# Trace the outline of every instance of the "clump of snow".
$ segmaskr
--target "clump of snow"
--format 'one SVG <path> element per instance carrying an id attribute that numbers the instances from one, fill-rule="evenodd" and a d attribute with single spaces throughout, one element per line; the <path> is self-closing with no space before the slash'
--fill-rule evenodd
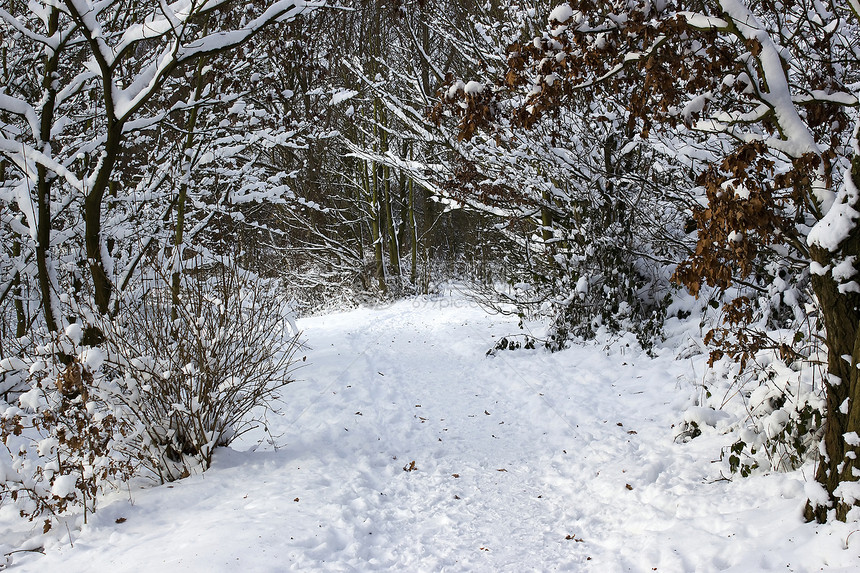
<path id="1" fill-rule="evenodd" d="M 484 91 L 484 86 L 482 83 L 475 81 L 469 81 L 464 88 L 464 93 L 472 96 L 480 94 Z"/>
<path id="2" fill-rule="evenodd" d="M 851 279 L 856 273 L 854 265 L 857 257 L 855 256 L 848 256 L 833 267 L 832 272 L 834 280 L 841 282 Z"/>
<path id="3" fill-rule="evenodd" d="M 79 345 L 81 341 L 83 335 L 83 331 L 81 325 L 77 322 L 69 325 L 65 330 L 66 335 L 75 345 Z"/>
<path id="4" fill-rule="evenodd" d="M 854 184 L 848 171 L 844 182 L 838 193 L 832 205 L 821 220 L 817 222 L 808 235 L 807 242 L 810 246 L 818 246 L 834 253 L 839 246 L 849 235 L 854 228 L 860 215 L 855 208 L 860 193 Z"/>
<path id="5" fill-rule="evenodd" d="M 712 92 L 706 92 L 706 93 L 695 96 L 683 107 L 681 114 L 686 122 L 689 123 L 692 121 L 692 115 L 700 113 L 703 111 L 708 102 L 712 97 Z"/>
<path id="6" fill-rule="evenodd" d="M 53 437 L 49 437 L 42 440 L 38 443 L 37 449 L 39 456 L 45 456 L 52 455 L 52 453 L 59 445 L 59 440 Z"/>
<path id="7" fill-rule="evenodd" d="M 856 481 L 844 481 L 834 490 L 834 495 L 842 500 L 846 504 L 852 505 L 859 501 L 860 501 L 860 482 Z"/>
<path id="8" fill-rule="evenodd" d="M 684 421 L 690 423 L 695 423 L 700 426 L 709 426 L 716 427 L 720 421 L 729 418 L 729 414 L 721 410 L 716 410 L 712 408 L 702 407 L 691 407 L 684 414 Z"/>
<path id="9" fill-rule="evenodd" d="M 359 92 L 355 90 L 343 90 L 334 94 L 330 100 L 329 105 L 333 106 L 341 103 L 347 101 L 357 95 Z"/>
<path id="10" fill-rule="evenodd" d="M 817 482 L 811 480 L 804 483 L 804 493 L 810 502 L 819 506 L 826 506 L 830 504 L 829 495 L 823 486 Z"/>
<path id="11" fill-rule="evenodd" d="M 447 99 L 455 99 L 458 93 L 463 92 L 465 88 L 465 84 L 460 80 L 455 81 L 449 88 L 447 92 Z"/>
<path id="12" fill-rule="evenodd" d="M 66 497 L 74 493 L 77 481 L 76 475 L 63 474 L 55 477 L 51 490 L 52 494 L 61 498 Z"/>
<path id="13" fill-rule="evenodd" d="M 563 24 L 573 17 L 574 12 L 569 4 L 564 3 L 559 5 L 553 9 L 548 18 L 549 24 L 556 23 Z"/>
<path id="14" fill-rule="evenodd" d="M 19 358 L 15 356 L 11 356 L 0 360 L 0 368 L 3 372 L 18 371 L 22 370 L 27 369 L 27 365 L 24 361 Z"/>
<path id="15" fill-rule="evenodd" d="M 106 359 L 106 354 L 101 348 L 89 348 L 83 353 L 82 360 L 85 365 L 92 371 L 98 370 Z"/>
<path id="16" fill-rule="evenodd" d="M 20 407 L 26 410 L 35 411 L 41 403 L 42 394 L 39 388 L 35 387 L 20 396 L 18 400 Z"/>

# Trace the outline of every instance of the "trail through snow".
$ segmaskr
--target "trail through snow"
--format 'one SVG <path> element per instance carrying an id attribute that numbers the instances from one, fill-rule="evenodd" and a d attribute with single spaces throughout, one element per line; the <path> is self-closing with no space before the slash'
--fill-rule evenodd
<path id="1" fill-rule="evenodd" d="M 799 517 L 804 499 L 801 472 L 721 481 L 720 438 L 714 431 L 683 445 L 674 441 L 702 362 L 674 361 L 669 350 L 656 359 L 647 358 L 626 339 L 580 346 L 555 354 L 529 349 L 484 356 L 496 339 L 517 332 L 516 319 L 489 315 L 460 296 L 417 298 L 379 309 L 362 309 L 299 321 L 309 343 L 308 364 L 284 393 L 282 412 L 267 419 L 274 447 L 262 431 L 219 453 L 211 471 L 168 485 L 108 499 L 73 541 L 47 547 L 47 555 L 15 554 L 19 571 L 390 571 L 532 571 L 645 572 L 860 571 L 860 536 L 849 537 L 858 524 L 805 525 Z"/>

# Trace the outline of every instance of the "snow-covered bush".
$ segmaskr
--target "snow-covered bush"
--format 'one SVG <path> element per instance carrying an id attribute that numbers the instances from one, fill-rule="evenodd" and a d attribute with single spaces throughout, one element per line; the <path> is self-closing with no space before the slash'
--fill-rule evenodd
<path id="1" fill-rule="evenodd" d="M 253 426 L 265 408 L 273 407 L 281 389 L 291 381 L 290 372 L 300 342 L 289 308 L 272 282 L 262 281 L 234 269 L 218 266 L 213 269 L 182 273 L 178 298 L 173 297 L 168 278 L 152 278 L 136 300 L 125 299 L 116 318 L 110 320 L 81 308 L 87 323 L 101 330 L 97 347 L 88 346 L 87 329 L 75 323 L 43 344 L 30 346 L 23 357 L 4 366 L 19 378 L 26 379 L 30 387 L 14 404 L 0 408 L 0 503 L 13 502 L 25 518 L 46 517 L 45 528 L 51 527 L 51 517 L 69 511 L 95 512 L 98 493 L 137 475 L 169 482 L 209 467 L 215 447 L 226 445 Z"/>
<path id="2" fill-rule="evenodd" d="M 228 445 L 235 438 L 255 425 L 254 410 L 271 406 L 284 386 L 292 382 L 290 370 L 300 343 L 288 302 L 282 297 L 274 281 L 266 281 L 233 268 L 217 265 L 213 271 L 200 268 L 181 273 L 181 286 L 176 299 L 166 278 L 153 277 L 138 300 L 127 300 L 114 320 L 104 325 L 107 362 L 101 388 L 112 402 L 122 404 L 125 414 L 141 431 L 133 445 L 145 458 L 145 464 L 163 481 L 170 481 L 209 467 L 215 447 Z"/>
<path id="3" fill-rule="evenodd" d="M 730 301 L 723 305 L 719 324 L 707 332 L 704 340 L 710 347 L 708 380 L 703 385 L 700 406 L 721 410 L 728 423 L 720 427 L 733 441 L 722 453 L 730 471 L 746 477 L 758 469 L 766 471 L 792 471 L 818 455 L 818 444 L 823 434 L 825 412 L 824 389 L 826 354 L 821 347 L 818 323 L 794 308 L 803 302 L 802 291 L 795 285 L 790 288 L 770 288 L 771 296 L 752 297 L 729 295 Z M 814 313 L 815 305 L 806 303 L 807 310 Z M 697 429 L 688 426 L 687 433 Z M 779 280 L 781 287 L 789 286 Z"/>
<path id="4" fill-rule="evenodd" d="M 19 397 L 16 405 L 7 405 L 0 412 L 0 438 L 4 447 L 0 448 L 0 503 L 14 503 L 22 516 L 30 519 L 45 516 L 44 531 L 52 526 L 51 517 L 72 509 L 83 511 L 85 522 L 88 513 L 95 511 L 97 494 L 108 484 L 114 484 L 132 477 L 137 464 L 126 444 L 135 431 L 133 423 L 118 411 L 115 404 L 106 401 L 93 372 L 102 363 L 99 351 L 77 353 L 81 329 L 73 323 L 66 332 L 54 336 L 50 342 L 33 347 L 26 361 L 19 358 L 17 374 L 27 380 L 30 389 Z"/>
<path id="5" fill-rule="evenodd" d="M 581 255 L 569 254 L 565 259 L 566 265 L 556 269 L 555 285 L 557 293 L 544 308 L 549 310 L 550 322 L 547 345 L 552 350 L 564 349 L 571 338 L 592 338 L 602 327 L 611 332 L 627 331 L 635 333 L 642 348 L 649 349 L 661 332 L 666 309 L 676 288 L 669 281 L 669 272 L 657 265 L 634 255 L 627 249 L 635 241 L 616 231 L 595 237 L 594 243 L 583 249 Z"/>
<path id="6" fill-rule="evenodd" d="M 745 477 L 757 468 L 778 471 L 790 471 L 798 468 L 809 459 L 817 454 L 817 444 L 821 437 L 824 408 L 823 390 L 819 379 L 817 386 L 814 378 L 815 366 L 799 361 L 788 365 L 776 356 L 771 356 L 773 361 L 756 372 L 751 385 L 756 384 L 752 389 L 742 389 L 740 396 L 745 404 L 748 415 L 736 424 L 738 438 L 728 449 L 728 461 L 732 473 L 739 473 Z"/>
<path id="7" fill-rule="evenodd" d="M 0 400 L 8 402 L 14 401 L 19 395 L 27 390 L 28 369 L 29 365 L 18 357 L 13 355 L 0 360 Z"/>

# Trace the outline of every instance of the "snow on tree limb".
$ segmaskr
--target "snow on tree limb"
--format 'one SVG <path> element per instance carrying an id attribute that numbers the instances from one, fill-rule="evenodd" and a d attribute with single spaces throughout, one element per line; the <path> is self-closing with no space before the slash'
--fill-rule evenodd
<path id="1" fill-rule="evenodd" d="M 53 158 L 40 151 L 16 141 L 5 138 L 0 138 L 0 152 L 13 161 L 22 172 L 35 176 L 32 169 L 37 163 L 62 178 L 75 189 L 82 190 L 83 186 L 81 181 L 68 169 Z"/>
<path id="2" fill-rule="evenodd" d="M 0 8 L 0 18 L 7 23 L 14 29 L 25 36 L 32 41 L 43 44 L 55 50 L 58 44 L 58 39 L 57 35 L 50 37 L 42 35 L 32 31 L 28 28 L 16 18 L 3 8 Z"/>
<path id="3" fill-rule="evenodd" d="M 159 89 L 166 75 L 183 64 L 203 56 L 232 49 L 242 44 L 271 24 L 288 20 L 317 7 L 324 6 L 324 2 L 307 2 L 303 0 L 280 0 L 271 4 L 257 17 L 240 28 L 233 30 L 217 30 L 198 38 L 190 36 L 193 32 L 189 24 L 195 18 L 220 7 L 224 2 L 207 2 L 197 5 L 193 2 L 182 1 L 169 5 L 162 1 L 158 9 L 149 14 L 144 22 L 136 22 L 125 30 L 114 48 L 107 41 L 98 17 L 112 2 L 93 3 L 87 0 L 64 0 L 67 8 L 91 46 L 94 59 L 106 85 L 112 114 L 120 122 L 127 120 Z M 153 55 L 149 63 L 124 88 L 117 84 L 114 77 L 118 63 L 140 42 L 165 37 L 171 39 L 160 52 Z"/>
<path id="4" fill-rule="evenodd" d="M 29 125 L 33 137 L 38 139 L 39 129 L 39 121 L 36 112 L 32 106 L 25 101 L 5 94 L 0 93 L 0 110 L 12 114 L 24 117 Z"/>
<path id="5" fill-rule="evenodd" d="M 744 4 L 737 0 L 721 0 L 720 5 L 744 39 L 757 41 L 762 48 L 757 57 L 761 65 L 767 91 L 761 94 L 762 100 L 772 108 L 783 133 L 784 139 L 770 138 L 767 143 L 792 157 L 799 157 L 809 153 L 820 154 L 821 150 L 805 123 L 800 117 L 791 97 L 792 90 L 789 86 L 780 51 L 769 34 L 758 20 Z M 825 198 L 820 196 L 819 200 L 823 202 Z"/>

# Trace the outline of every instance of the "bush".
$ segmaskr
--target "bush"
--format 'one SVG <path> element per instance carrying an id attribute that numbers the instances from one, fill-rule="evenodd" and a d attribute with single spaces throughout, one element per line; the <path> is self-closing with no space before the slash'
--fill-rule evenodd
<path id="1" fill-rule="evenodd" d="M 737 439 L 728 449 L 729 466 L 732 473 L 740 473 L 744 478 L 757 468 L 779 471 L 789 471 L 799 468 L 809 459 L 818 455 L 817 445 L 823 432 L 824 402 L 821 385 L 816 385 L 813 377 L 816 369 L 822 367 L 802 360 L 788 365 L 773 352 L 769 351 L 761 354 L 771 354 L 769 363 L 765 365 L 758 364 L 752 371 L 755 387 L 751 390 L 743 389 L 739 395 L 744 403 L 748 415 L 735 426 Z"/>
<path id="2" fill-rule="evenodd" d="M 144 430 L 134 448 L 146 454 L 146 463 L 163 482 L 186 476 L 197 468 L 204 470 L 210 466 L 214 448 L 226 445 L 256 424 L 255 409 L 272 405 L 282 388 L 291 382 L 290 371 L 294 356 L 300 345 L 290 309 L 273 281 L 266 281 L 238 270 L 218 265 L 215 274 L 203 271 L 182 274 L 177 298 L 165 280 L 157 277 L 150 281 L 140 299 L 127 304 L 105 328 L 108 370 L 101 386 L 113 402 L 122 404 L 128 417 Z"/>
<path id="3" fill-rule="evenodd" d="M 779 278 L 780 288 L 771 288 L 771 296 L 732 296 L 723 304 L 721 322 L 707 333 L 703 341 L 710 347 L 709 365 L 712 369 L 712 384 L 704 388 L 706 401 L 713 407 L 729 410 L 738 420 L 726 429 L 733 434 L 733 442 L 724 448 L 722 458 L 727 460 L 731 472 L 746 477 L 758 469 L 766 471 L 792 471 L 818 456 L 825 420 L 824 381 L 826 377 L 826 354 L 821 342 L 821 324 L 814 319 L 815 303 L 796 287 L 786 288 L 787 283 Z M 800 309 L 801 302 L 806 305 L 806 312 Z"/>
<path id="4" fill-rule="evenodd" d="M 100 395 L 91 368 L 76 358 L 64 365 L 52 358 L 74 347 L 68 335 L 58 335 L 51 343 L 36 347 L 26 368 L 21 368 L 17 373 L 30 381 L 30 390 L 21 395 L 16 406 L 6 407 L 0 414 L 0 437 L 8 455 L 0 461 L 0 501 L 15 503 L 21 516 L 32 520 L 42 515 L 55 516 L 73 508 L 83 511 L 85 523 L 87 514 L 96 510 L 96 496 L 105 486 L 129 479 L 134 474 L 136 463 L 123 446 L 134 431 L 131 421 L 115 414 L 115 408 Z M 50 529 L 52 521 L 47 518 L 43 530 Z"/>
<path id="5" fill-rule="evenodd" d="M 290 374 L 300 342 L 287 305 L 274 284 L 220 265 L 212 272 L 181 273 L 176 291 L 167 277 L 153 273 L 136 297 L 127 297 L 113 320 L 82 311 L 90 327 L 74 324 L 42 345 L 35 346 L 15 364 L 6 364 L 11 376 L 28 379 L 31 389 L 0 413 L 0 437 L 7 448 L 5 459 L 0 461 L 0 500 L 17 503 L 23 517 L 53 516 L 74 509 L 95 512 L 97 493 L 137 475 L 168 482 L 209 468 L 215 447 L 229 445 L 235 438 L 256 425 L 265 409 L 273 406 L 284 386 L 292 382 Z M 99 347 L 86 346 L 84 332 L 99 329 Z"/>

